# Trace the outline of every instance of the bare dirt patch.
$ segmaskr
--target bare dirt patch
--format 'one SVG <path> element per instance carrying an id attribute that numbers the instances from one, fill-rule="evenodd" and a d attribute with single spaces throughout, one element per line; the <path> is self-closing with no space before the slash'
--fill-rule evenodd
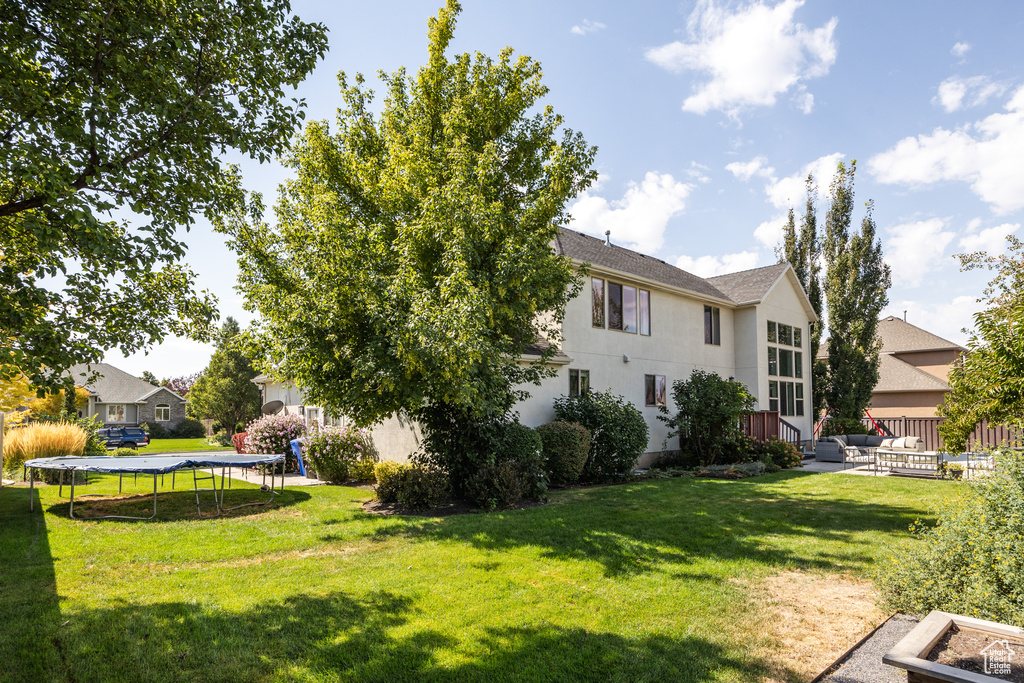
<path id="1" fill-rule="evenodd" d="M 870 581 L 839 574 L 817 574 L 794 571 L 783 571 L 749 587 L 767 620 L 766 630 L 774 636 L 775 644 L 760 654 L 774 664 L 775 671 L 773 681 L 809 681 L 885 620 L 886 615 L 877 607 L 875 589 Z"/>
<path id="2" fill-rule="evenodd" d="M 1013 655 L 1024 651 L 1024 643 L 1009 640 L 980 632 L 953 626 L 934 647 L 927 658 L 928 660 L 979 674 L 984 674 L 1015 683 L 1024 683 L 1024 667 L 1012 662 Z M 993 660 L 987 663 L 985 656 L 987 651 Z M 986 671 L 986 663 L 991 667 Z"/>

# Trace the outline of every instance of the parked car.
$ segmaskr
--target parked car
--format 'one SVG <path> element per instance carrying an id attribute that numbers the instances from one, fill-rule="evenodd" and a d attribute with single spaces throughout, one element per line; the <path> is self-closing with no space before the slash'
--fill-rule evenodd
<path id="1" fill-rule="evenodd" d="M 149 443 L 149 437 L 144 430 L 139 427 L 114 427 L 97 430 L 98 435 L 100 439 L 104 440 L 108 450 L 120 448 L 135 448 L 147 446 Z"/>

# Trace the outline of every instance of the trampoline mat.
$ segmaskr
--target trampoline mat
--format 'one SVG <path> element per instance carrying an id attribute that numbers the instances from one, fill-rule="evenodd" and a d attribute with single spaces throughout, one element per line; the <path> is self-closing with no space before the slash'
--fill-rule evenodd
<path id="1" fill-rule="evenodd" d="M 186 454 L 179 456 L 80 457 L 72 456 L 33 459 L 25 462 L 24 466 L 30 468 L 57 470 L 68 470 L 123 474 L 130 473 L 163 474 L 182 469 L 215 468 L 220 467 L 247 467 L 272 464 L 280 462 L 286 457 L 282 454 L 191 455 Z"/>

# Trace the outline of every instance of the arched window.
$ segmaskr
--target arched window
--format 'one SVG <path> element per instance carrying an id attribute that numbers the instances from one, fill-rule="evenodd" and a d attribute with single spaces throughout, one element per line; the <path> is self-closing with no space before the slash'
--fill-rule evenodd
<path id="1" fill-rule="evenodd" d="M 156 421 L 161 422 L 165 422 L 170 421 L 170 408 L 168 404 L 158 404 L 155 408 L 155 417 Z"/>

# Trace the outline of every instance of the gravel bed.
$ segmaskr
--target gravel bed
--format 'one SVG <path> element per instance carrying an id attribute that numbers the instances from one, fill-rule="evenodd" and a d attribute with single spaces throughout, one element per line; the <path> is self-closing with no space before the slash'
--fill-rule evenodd
<path id="1" fill-rule="evenodd" d="M 904 683 L 907 679 L 906 671 L 882 663 L 882 656 L 892 649 L 919 622 L 918 618 L 902 614 L 896 614 L 888 620 L 841 662 L 838 669 L 823 678 L 821 683 Z"/>

